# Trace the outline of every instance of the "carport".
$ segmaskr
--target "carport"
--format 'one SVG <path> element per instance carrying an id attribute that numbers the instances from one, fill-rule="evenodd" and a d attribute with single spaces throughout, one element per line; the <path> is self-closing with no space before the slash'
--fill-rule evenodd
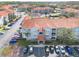
<path id="1" fill-rule="evenodd" d="M 38 47 L 34 47 L 33 51 L 34 49 L 34 55 L 37 57 L 43 57 L 45 55 L 45 51 L 44 47 L 39 47 L 39 44 Z"/>

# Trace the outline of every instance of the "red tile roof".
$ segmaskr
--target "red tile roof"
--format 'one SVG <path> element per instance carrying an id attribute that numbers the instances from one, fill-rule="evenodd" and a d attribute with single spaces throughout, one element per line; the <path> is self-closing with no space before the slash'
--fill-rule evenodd
<path id="1" fill-rule="evenodd" d="M 8 12 L 11 13 L 12 13 L 15 11 L 11 9 L 14 8 L 10 5 L 4 5 L 0 7 L 4 9 Z"/>
<path id="2" fill-rule="evenodd" d="M 43 31 L 43 28 L 47 27 L 54 28 L 62 28 L 63 27 L 68 28 L 72 28 L 79 27 L 79 18 L 66 18 L 58 19 L 54 19 L 42 18 L 38 18 L 30 19 L 29 17 L 25 17 L 23 22 L 22 25 L 23 28 L 30 28 L 35 27 L 39 28 L 39 31 Z M 42 35 L 38 35 L 37 40 L 42 41 L 44 41 L 44 36 Z"/>
<path id="3" fill-rule="evenodd" d="M 34 27 L 34 23 L 30 20 L 28 19 L 30 18 L 25 17 L 25 19 L 24 17 L 25 21 L 23 21 L 22 25 L 26 25 L 22 27 L 26 27 L 30 28 Z M 26 23 L 27 23 L 28 24 L 26 24 Z"/>
<path id="4" fill-rule="evenodd" d="M 68 28 L 72 28 L 79 27 L 79 18 L 65 18 L 59 19 L 55 19 L 41 18 L 36 18 L 32 19 L 28 19 L 26 18 L 28 17 L 24 18 L 24 20 L 22 24 L 22 27 L 27 28 L 37 27 L 38 28 L 41 30 L 42 30 L 42 28 L 50 27 L 51 28 L 59 28 L 63 27 Z"/>
<path id="5" fill-rule="evenodd" d="M 4 11 L 0 11 L 0 16 L 4 16 L 8 15 L 8 12 Z"/>
<path id="6" fill-rule="evenodd" d="M 69 12 L 73 12 L 78 13 L 79 11 L 79 10 L 72 8 L 65 8 L 64 11 Z"/>
<path id="7" fill-rule="evenodd" d="M 2 8 L 9 9 L 10 8 L 14 8 L 10 5 L 3 5 Z"/>
<path id="8" fill-rule="evenodd" d="M 27 20 L 31 19 L 30 15 L 29 17 L 27 16 L 23 18 L 26 20 Z"/>
<path id="9" fill-rule="evenodd" d="M 23 5 L 18 5 L 18 8 L 32 8 L 32 5 L 31 5 L 21 4 Z"/>
<path id="10" fill-rule="evenodd" d="M 50 8 L 48 7 L 37 7 L 35 8 L 31 9 L 33 10 L 46 10 Z"/>

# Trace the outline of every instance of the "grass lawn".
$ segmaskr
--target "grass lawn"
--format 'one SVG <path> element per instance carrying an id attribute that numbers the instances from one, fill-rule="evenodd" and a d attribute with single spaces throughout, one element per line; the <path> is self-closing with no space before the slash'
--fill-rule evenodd
<path id="1" fill-rule="evenodd" d="M 0 32 L 5 32 L 5 29 L 4 31 L 2 27 L 0 30 Z"/>
<path id="2" fill-rule="evenodd" d="M 3 28 L 0 28 L 0 30 L 3 30 Z"/>
<path id="3" fill-rule="evenodd" d="M 12 49 L 9 45 L 9 47 L 5 47 L 2 52 L 2 55 L 5 56 L 10 56 L 12 51 Z"/>
<path id="4" fill-rule="evenodd" d="M 62 41 L 56 40 L 52 40 L 50 41 L 46 41 L 45 44 L 50 45 L 79 45 L 79 41 L 77 40 L 60 40 Z"/>
<path id="5" fill-rule="evenodd" d="M 23 46 L 33 45 L 38 44 L 36 43 L 38 42 L 29 40 L 23 39 L 19 39 L 17 42 L 18 45 Z"/>

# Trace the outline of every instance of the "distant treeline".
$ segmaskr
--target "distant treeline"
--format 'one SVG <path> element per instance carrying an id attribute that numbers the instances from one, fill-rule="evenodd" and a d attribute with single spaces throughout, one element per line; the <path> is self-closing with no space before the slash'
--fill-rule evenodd
<path id="1" fill-rule="evenodd" d="M 4 1 L 6 2 L 2 1 L 1 0 L 0 4 L 51 4 L 49 3 L 54 4 L 61 4 L 59 5 L 63 4 L 72 5 L 76 4 L 74 5 L 79 5 L 79 1 L 70 1 L 60 2 L 62 1 L 56 2 L 34 2 L 30 1 L 32 2 L 28 2 L 16 1 Z"/>

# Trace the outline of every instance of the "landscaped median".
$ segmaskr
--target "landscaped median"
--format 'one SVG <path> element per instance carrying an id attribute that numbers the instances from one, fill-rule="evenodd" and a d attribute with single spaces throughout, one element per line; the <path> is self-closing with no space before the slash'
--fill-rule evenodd
<path id="1" fill-rule="evenodd" d="M 13 21 L 4 26 L 6 27 L 10 24 L 15 21 L 20 17 L 18 16 L 14 19 L 13 20 Z"/>
<path id="2" fill-rule="evenodd" d="M 4 28 L 0 28 L 0 31 L 4 30 L 2 29 Z"/>
<path id="3" fill-rule="evenodd" d="M 18 15 L 13 21 L 16 21 L 19 17 Z"/>
<path id="4" fill-rule="evenodd" d="M 0 32 L 5 32 L 4 27 L 4 26 L 0 28 Z"/>

